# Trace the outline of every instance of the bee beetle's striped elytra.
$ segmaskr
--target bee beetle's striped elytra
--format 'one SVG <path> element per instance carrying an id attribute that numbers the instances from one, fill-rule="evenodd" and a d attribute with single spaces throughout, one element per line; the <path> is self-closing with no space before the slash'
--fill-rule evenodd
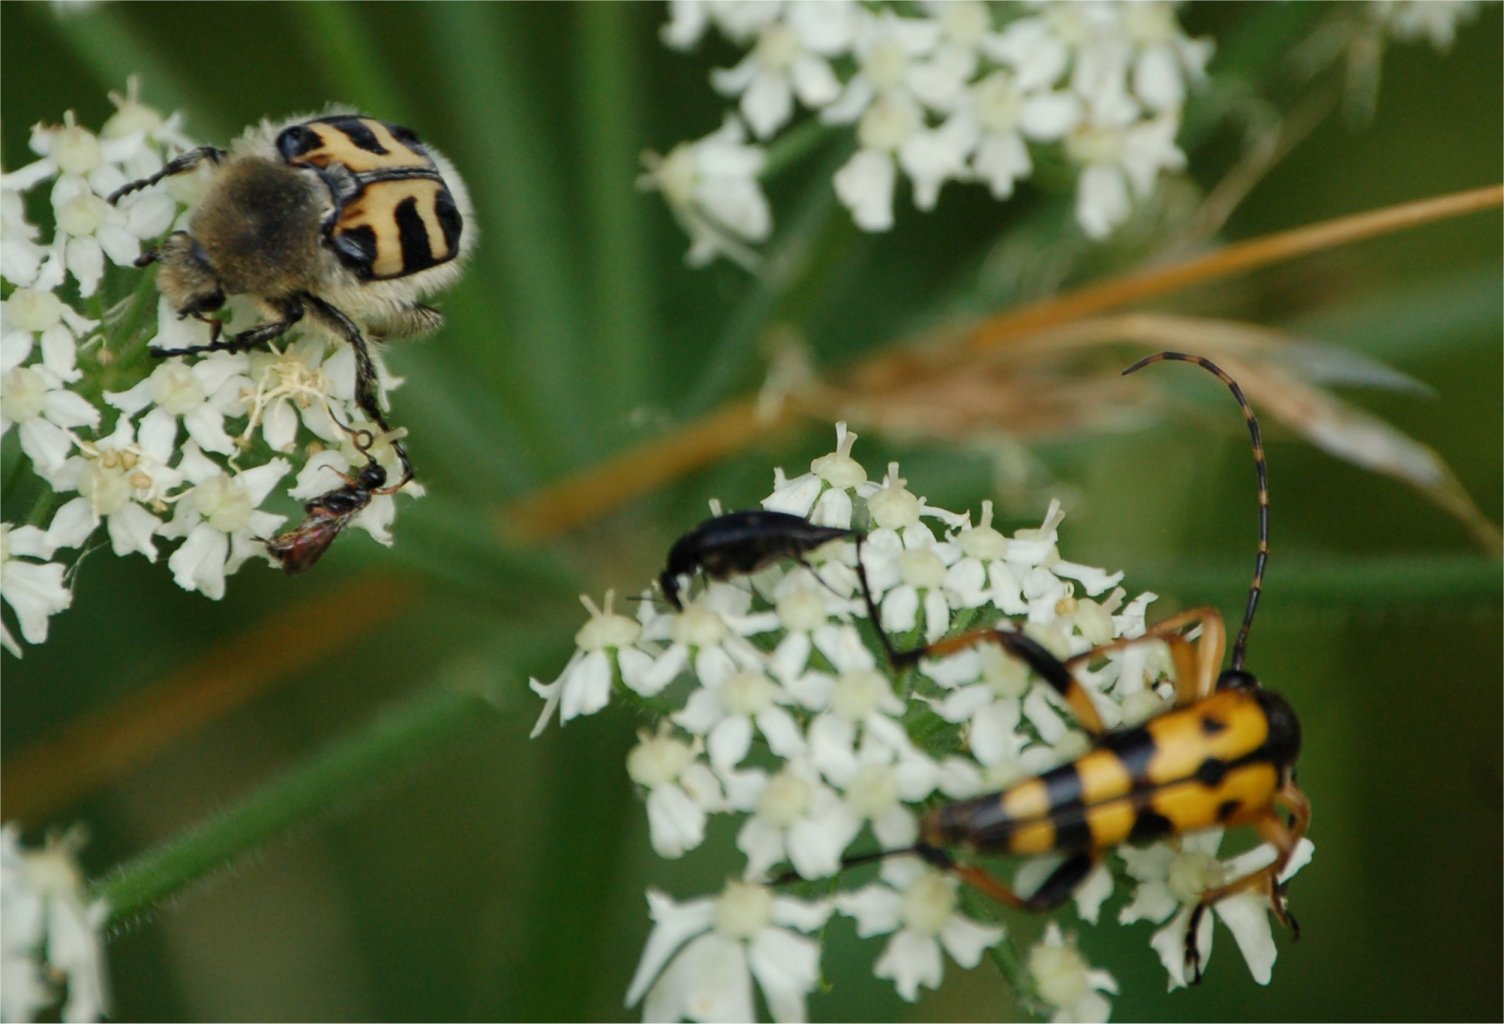
<path id="1" fill-rule="evenodd" d="M 1259 541 L 1254 580 L 1228 669 L 1219 671 L 1227 642 L 1223 618 L 1214 608 L 1192 609 L 1151 627 L 1139 636 L 1119 639 L 1061 661 L 1023 635 L 1004 628 L 966 633 L 893 658 L 900 668 L 990 641 L 1027 663 L 1066 699 L 1092 740 L 1092 748 L 1078 759 L 994 793 L 938 807 L 925 814 L 915 846 L 847 858 L 847 866 L 897 854 L 914 853 L 989 896 L 1016 908 L 1044 911 L 1064 903 L 1108 848 L 1124 843 L 1146 842 L 1217 826 L 1251 825 L 1276 852 L 1270 864 L 1203 893 L 1191 914 L 1185 952 L 1188 978 L 1199 981 L 1198 925 L 1207 908 L 1234 894 L 1258 890 L 1266 895 L 1277 918 L 1299 934 L 1279 880 L 1310 823 L 1310 803 L 1294 782 L 1302 734 L 1293 708 L 1242 667 L 1268 555 L 1267 469 L 1257 421 L 1239 386 L 1221 368 L 1201 357 L 1165 351 L 1135 363 L 1125 374 L 1162 360 L 1193 362 L 1219 377 L 1239 401 L 1252 437 L 1258 483 Z M 1175 669 L 1175 706 L 1139 726 L 1107 732 L 1074 670 L 1113 651 L 1148 642 L 1167 643 Z M 1024 897 L 981 868 L 956 860 L 955 851 L 986 855 L 1068 855 L 1034 893 Z M 1198 624 L 1203 632 L 1194 647 L 1184 634 Z"/>
<path id="2" fill-rule="evenodd" d="M 456 258 L 464 222 L 447 183 L 417 135 L 407 128 L 356 115 L 338 115 L 311 120 L 282 129 L 276 140 L 276 148 L 288 166 L 314 168 L 324 180 L 335 202 L 324 222 L 324 232 L 338 257 L 361 278 L 378 280 L 405 277 Z"/>
<path id="3" fill-rule="evenodd" d="M 364 330 L 383 338 L 431 331 L 443 323 L 441 313 L 418 300 L 455 282 L 474 239 L 468 195 L 453 165 L 408 129 L 350 111 L 251 126 L 227 151 L 209 145 L 178 155 L 152 176 L 127 184 L 109 197 L 112 204 L 167 177 L 208 165 L 212 170 L 202 197 L 190 214 L 187 230 L 176 231 L 137 261 L 139 266 L 158 263 L 158 288 L 180 317 L 194 317 L 211 325 L 209 343 L 180 349 L 151 349 L 156 356 L 248 349 L 274 341 L 305 319 L 351 345 L 356 357 L 356 402 L 369 420 L 391 434 L 377 392 L 377 375 Z M 223 322 L 211 316 L 233 295 L 246 295 L 260 306 L 267 320 L 222 339 Z M 393 441 L 407 481 L 413 473 L 402 443 Z"/>

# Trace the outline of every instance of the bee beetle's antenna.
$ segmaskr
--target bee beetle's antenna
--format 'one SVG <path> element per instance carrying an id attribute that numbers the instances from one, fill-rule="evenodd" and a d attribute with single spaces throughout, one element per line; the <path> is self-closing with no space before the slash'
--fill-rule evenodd
<path id="1" fill-rule="evenodd" d="M 1241 407 L 1251 438 L 1258 490 L 1259 536 L 1254 577 L 1250 589 L 1244 617 L 1233 647 L 1230 666 L 1233 671 L 1241 670 L 1245 657 L 1251 626 L 1259 600 L 1269 552 L 1268 536 L 1269 502 L 1267 465 L 1258 421 L 1240 386 L 1225 371 L 1204 357 L 1179 352 L 1165 351 L 1141 359 L 1122 371 L 1122 375 L 1129 375 L 1151 364 L 1162 361 L 1181 361 L 1195 364 L 1213 374 L 1227 386 Z"/>

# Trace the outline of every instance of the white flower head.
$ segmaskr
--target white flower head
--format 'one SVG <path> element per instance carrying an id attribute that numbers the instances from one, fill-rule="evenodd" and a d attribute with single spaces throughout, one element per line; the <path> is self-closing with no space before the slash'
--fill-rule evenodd
<path id="1" fill-rule="evenodd" d="M 332 379 L 331 368 L 344 346 L 331 350 L 330 343 L 318 337 L 305 336 L 284 348 L 251 353 L 246 374 L 253 393 L 248 400 L 249 410 L 246 436 L 258 426 L 267 444 L 276 451 L 292 451 L 300 424 L 317 437 L 327 442 L 339 442 L 344 436 L 329 411 L 332 405 L 346 411 L 353 402 L 353 376 L 347 389 Z"/>
<path id="2" fill-rule="evenodd" d="M 881 882 L 836 897 L 837 910 L 855 919 L 859 936 L 892 935 L 875 968 L 876 976 L 892 980 L 904 1000 L 916 1001 L 920 987 L 938 988 L 943 978 L 943 950 L 964 968 L 976 967 L 986 949 L 1001 941 L 1005 933 L 1003 927 L 978 923 L 960 911 L 956 879 L 923 864 L 917 858 L 907 857 L 888 861 L 883 867 Z"/>
<path id="3" fill-rule="evenodd" d="M 633 646 L 641 634 L 642 628 L 638 622 L 614 612 L 614 591 L 608 591 L 600 608 L 587 595 L 581 595 L 581 600 L 591 617 L 576 635 L 577 650 L 556 680 L 547 684 L 531 678 L 528 684 L 546 703 L 531 735 L 537 737 L 557 712 L 561 726 L 576 716 L 592 714 L 604 707 L 608 701 L 614 672 L 619 669 L 624 676 L 640 676 L 652 660 L 649 655 Z"/>
<path id="4" fill-rule="evenodd" d="M 733 117 L 728 117 L 717 131 L 697 141 L 676 146 L 666 157 L 647 152 L 642 159 L 648 171 L 638 179 L 639 188 L 662 192 L 674 216 L 689 235 L 692 243 L 686 259 L 691 266 L 702 266 L 721 254 L 748 268 L 756 267 L 757 257 L 751 246 L 766 240 L 773 225 L 769 206 L 758 179 L 766 157 L 762 148 L 746 144 L 745 128 Z"/>
<path id="5" fill-rule="evenodd" d="M 265 554 L 264 540 L 273 534 L 286 517 L 259 510 L 277 482 L 292 468 L 289 462 L 280 458 L 241 472 L 229 472 L 202 454 L 191 440 L 184 445 L 181 467 L 192 487 L 176 499 L 173 518 L 158 531 L 164 536 L 184 538 L 184 543 L 174 551 L 167 561 L 177 583 L 186 590 L 196 590 L 215 600 L 223 598 L 226 578 L 253 556 Z"/>
<path id="6" fill-rule="evenodd" d="M 796 756 L 804 750 L 804 743 L 800 728 L 786 706 L 794 702 L 793 696 L 761 670 L 743 669 L 694 691 L 681 711 L 672 716 L 675 722 L 693 734 L 706 737 L 711 762 L 719 772 L 728 772 L 741 764 L 748 754 L 755 734 L 760 734 L 775 754 L 784 757 Z"/>
<path id="7" fill-rule="evenodd" d="M 1047 925 L 1045 936 L 1030 949 L 1027 960 L 1027 967 L 1037 998 L 1053 1011 L 1052 1022 L 1106 1022 L 1110 1013 L 1110 1003 L 1102 993 L 1115 994 L 1118 989 L 1114 978 L 1107 971 L 1092 968 L 1077 948 L 1073 938 L 1066 937 L 1056 923 L 1052 921 Z"/>
<path id="8" fill-rule="evenodd" d="M 182 471 L 167 464 L 172 454 L 171 437 L 160 435 L 151 440 L 137 438 L 130 422 L 123 416 L 110 436 L 81 444 L 79 454 L 70 457 L 48 480 L 56 492 L 76 491 L 78 496 L 65 503 L 55 515 L 47 531 L 48 540 L 54 547 L 81 547 L 101 522 L 106 523 L 115 554 L 141 553 L 154 562 L 157 554 L 153 539 L 163 526 L 159 516 L 167 510 L 172 493 L 185 480 Z"/>
<path id="9" fill-rule="evenodd" d="M 138 148 L 131 154 L 118 156 L 128 177 L 135 179 L 147 177 L 160 169 L 163 152 L 174 153 L 193 149 L 198 144 L 182 130 L 183 114 L 177 111 L 165 117 L 158 110 L 140 101 L 140 76 L 132 75 L 127 78 L 126 94 L 111 91 L 108 97 L 117 110 L 105 122 L 99 135 L 104 140 L 138 140 Z M 137 193 L 130 196 L 129 203 L 142 203 L 154 197 Z"/>
<path id="10" fill-rule="evenodd" d="M 792 479 L 785 478 L 781 470 L 776 472 L 773 493 L 761 503 L 764 508 L 805 517 L 818 524 L 847 528 L 851 527 L 852 495 L 869 482 L 866 471 L 850 454 L 859 435 L 847 429 L 846 422 L 838 422 L 835 427 L 837 441 L 835 451 L 812 460 L 809 472 Z"/>
<path id="11" fill-rule="evenodd" d="M 80 340 L 98 326 L 98 322 L 84 317 L 50 291 L 24 287 L 15 289 L 0 305 L 0 372 L 6 372 L 23 364 L 31 355 L 34 343 L 40 346 L 43 367 L 59 380 L 66 383 L 77 381 L 82 375 L 77 368 L 77 345 Z"/>
<path id="12" fill-rule="evenodd" d="M 145 379 L 127 391 L 106 394 L 105 401 L 130 416 L 142 415 L 138 433 L 144 445 L 175 447 L 179 422 L 201 450 L 229 456 L 236 451 L 235 441 L 224 431 L 225 416 L 244 413 L 244 394 L 248 390 L 246 354 L 215 352 L 190 363 L 180 359 L 163 360 Z M 164 297 L 159 308 L 159 321 L 175 319 Z"/>
<path id="13" fill-rule="evenodd" d="M 31 131 L 29 146 L 41 159 L 7 174 L 6 183 L 9 187 L 24 190 L 39 182 L 55 178 L 58 185 L 66 185 L 70 193 L 80 182 L 97 196 L 106 197 L 128 181 L 118 164 L 136 149 L 139 140 L 131 138 L 106 140 L 78 124 L 73 111 L 67 111 L 60 125 L 36 124 Z"/>
<path id="14" fill-rule="evenodd" d="M 688 743 L 672 735 L 665 723 L 661 723 L 657 735 L 639 732 L 639 744 L 628 754 L 627 769 L 630 778 L 648 791 L 646 801 L 653 848 L 660 856 L 673 860 L 703 841 L 706 813 L 722 810 L 724 802 L 721 785 L 714 772 L 698 758 L 700 747 L 698 742 Z"/>
<path id="15" fill-rule="evenodd" d="M 838 872 L 842 854 L 860 830 L 861 821 L 835 791 L 825 784 L 813 765 L 803 760 L 788 761 L 781 770 L 772 776 L 755 768 L 747 773 L 737 800 L 737 809 L 753 811 L 738 834 L 737 845 L 747 857 L 746 877 L 759 878 L 777 863 L 787 860 L 801 877 L 808 879 L 827 877 Z"/>
<path id="16" fill-rule="evenodd" d="M 1126 924 L 1141 920 L 1165 922 L 1150 940 L 1166 970 L 1168 990 L 1185 987 L 1188 933 L 1193 913 L 1203 893 L 1271 864 L 1276 853 L 1267 843 L 1225 862 L 1216 857 L 1224 832 L 1218 828 L 1155 844 L 1143 849 L 1124 847 L 1119 851 L 1137 884 L 1133 900 L 1119 912 L 1119 921 Z M 1271 900 L 1263 890 L 1251 890 L 1218 900 L 1200 920 L 1194 944 L 1203 971 L 1212 957 L 1214 916 L 1229 927 L 1256 983 L 1269 985 L 1277 952 L 1270 923 Z M 1311 860 L 1315 845 L 1302 838 L 1279 878 L 1281 885 Z"/>
<path id="17" fill-rule="evenodd" d="M 0 988 L 0 1014 L 8 1021 L 31 1021 L 62 999 L 61 1016 L 64 1021 L 96 1021 L 108 1013 L 110 1000 L 101 933 L 109 910 L 105 902 L 88 899 L 74 852 L 83 842 L 79 829 L 61 836 L 50 836 L 41 850 L 22 847 L 16 825 L 7 823 L 0 835 L 0 935 L 3 939 L 3 984 Z"/>
<path id="18" fill-rule="evenodd" d="M 48 562 L 54 551 L 41 530 L 32 526 L 15 527 L 0 522 L 0 596 L 16 616 L 23 639 L 32 645 L 46 642 L 50 617 L 69 607 L 73 595 L 65 582 L 66 572 L 64 565 Z M 0 625 L 0 645 L 11 654 L 21 657 L 21 650 L 7 626 Z"/>
<path id="19" fill-rule="evenodd" d="M 828 59 L 847 50 L 856 24 L 856 5 L 848 0 L 815 4 L 795 3 L 789 6 L 785 17 L 764 23 L 746 57 L 733 68 L 715 72 L 711 77 L 716 89 L 726 95 L 740 96 L 739 109 L 758 139 L 766 139 L 786 124 L 793 113 L 793 99 L 814 110 L 826 106 L 838 96 L 841 87 Z"/>
<path id="20" fill-rule="evenodd" d="M 1370 14 L 1383 24 L 1393 38 L 1406 42 L 1428 40 L 1436 51 L 1444 52 L 1450 49 L 1459 26 L 1472 21 L 1483 5 L 1476 0 L 1374 0 L 1368 7 Z"/>
<path id="21" fill-rule="evenodd" d="M 109 203 L 79 178 L 65 177 L 58 182 L 53 194 L 57 230 L 51 259 L 65 267 L 78 283 L 80 296 L 89 297 L 95 293 L 103 275 L 106 256 L 115 265 L 130 266 L 140 254 L 140 239 L 168 226 L 164 223 L 133 221 L 127 211 Z"/>
<path id="22" fill-rule="evenodd" d="M 806 997 L 819 981 L 819 945 L 805 934 L 821 927 L 832 911 L 828 903 L 812 903 L 777 895 L 764 886 L 731 881 L 718 897 L 676 903 L 663 893 L 650 890 L 647 895 L 654 926 L 626 996 L 627 1006 L 643 1001 L 644 1021 L 749 1021 L 754 1019 L 753 982 L 759 987 L 775 1021 L 801 1022 L 807 1019 Z"/>
<path id="23" fill-rule="evenodd" d="M 97 409 L 81 396 L 67 389 L 63 381 L 43 364 L 15 366 L 0 376 L 0 436 L 17 424 L 22 450 L 40 475 L 49 476 L 60 469 L 74 445 L 73 427 L 98 427 L 100 417 Z"/>

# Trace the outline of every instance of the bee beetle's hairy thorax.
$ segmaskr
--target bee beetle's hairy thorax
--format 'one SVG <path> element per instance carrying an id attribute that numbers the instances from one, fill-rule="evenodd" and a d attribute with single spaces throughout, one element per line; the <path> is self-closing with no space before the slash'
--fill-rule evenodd
<path id="1" fill-rule="evenodd" d="M 323 220 L 331 210 L 328 193 L 316 177 L 286 165 L 258 157 L 242 156 L 229 161 L 191 219 L 191 232 L 226 294 L 251 294 L 275 299 L 301 290 L 315 290 L 324 273 L 339 266 L 321 245 Z"/>

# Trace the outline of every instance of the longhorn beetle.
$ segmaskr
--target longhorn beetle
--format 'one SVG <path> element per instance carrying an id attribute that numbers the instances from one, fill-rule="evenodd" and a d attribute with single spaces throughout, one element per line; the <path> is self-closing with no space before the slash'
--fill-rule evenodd
<path id="1" fill-rule="evenodd" d="M 1295 784 L 1295 767 L 1301 731 L 1294 711 L 1282 697 L 1263 689 L 1243 664 L 1268 556 L 1268 506 L 1267 468 L 1257 420 L 1237 382 L 1209 360 L 1177 352 L 1161 352 L 1132 364 L 1125 375 L 1164 360 L 1191 362 L 1218 376 L 1240 403 L 1252 441 L 1258 489 L 1259 539 L 1254 577 L 1228 669 L 1219 672 L 1227 636 L 1222 616 L 1214 607 L 1195 608 L 1167 619 L 1138 636 L 1118 639 L 1061 661 L 1021 633 L 995 628 L 962 634 L 895 657 L 901 668 L 989 641 L 1028 664 L 1067 700 L 1092 740 L 1092 749 L 1076 760 L 994 793 L 934 808 L 921 820 L 919 841 L 914 846 L 847 858 L 844 867 L 899 854 L 915 854 L 988 896 L 1017 908 L 1040 911 L 1063 904 L 1108 848 L 1127 842 L 1144 842 L 1217 826 L 1251 825 L 1277 852 L 1271 864 L 1204 892 L 1190 917 L 1184 957 L 1191 982 L 1200 979 L 1199 924 L 1209 906 L 1235 894 L 1257 889 L 1267 895 L 1276 918 L 1299 934 L 1278 880 L 1310 824 L 1310 803 Z M 1152 641 L 1167 643 L 1176 670 L 1174 707 L 1136 727 L 1107 732 L 1073 670 L 1109 652 Z M 1068 855 L 1032 895 L 1022 896 L 981 868 L 958 861 L 951 851 L 957 848 L 976 855 Z M 1203 630 L 1195 646 L 1182 634 L 1197 623 Z"/>

